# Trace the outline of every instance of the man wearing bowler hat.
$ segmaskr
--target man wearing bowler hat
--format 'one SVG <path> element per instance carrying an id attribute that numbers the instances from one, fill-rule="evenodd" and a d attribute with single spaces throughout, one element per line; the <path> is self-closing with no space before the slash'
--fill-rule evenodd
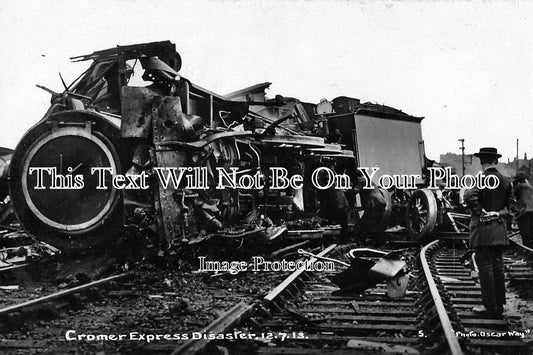
<path id="1" fill-rule="evenodd" d="M 503 307 L 506 301 L 505 294 L 503 252 L 505 247 L 509 245 L 507 234 L 507 224 L 515 210 L 516 205 L 510 180 L 502 175 L 496 168 L 498 160 L 501 156 L 494 147 L 481 148 L 479 152 L 473 155 L 479 158 L 485 176 L 493 175 L 498 181 L 497 187 L 493 189 L 475 187 L 466 192 L 465 201 L 472 212 L 471 216 L 469 246 L 475 250 L 475 260 L 478 267 L 483 307 L 473 307 L 474 312 L 487 314 L 493 316 L 501 316 L 503 312 Z"/>

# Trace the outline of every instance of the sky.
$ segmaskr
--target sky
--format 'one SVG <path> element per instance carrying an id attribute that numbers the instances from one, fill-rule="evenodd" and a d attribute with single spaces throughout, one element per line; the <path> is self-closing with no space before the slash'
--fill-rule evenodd
<path id="1" fill-rule="evenodd" d="M 533 3 L 513 1 L 285 1 L 250 0 L 246 1 L 142 1 L 138 0 L 78 1 L 22 1 L 0 0 L 0 84 L 0 146 L 14 148 L 24 133 L 43 116 L 49 105 L 50 95 L 34 85 L 40 84 L 61 92 L 60 71 L 67 82 L 74 80 L 90 63 L 70 63 L 69 57 L 121 45 L 167 40 L 175 43 L 183 61 L 182 76 L 211 91 L 223 94 L 262 82 L 273 82 L 267 96 L 283 95 L 314 103 L 342 95 L 394 107 L 414 116 L 423 116 L 422 129 L 427 157 L 438 160 L 440 153 L 452 152 L 460 154 L 458 139 L 464 139 L 467 154 L 476 152 L 482 146 L 496 146 L 506 159 L 516 156 L 516 142 L 519 138 L 519 155 L 533 158 L 533 41 Z"/>

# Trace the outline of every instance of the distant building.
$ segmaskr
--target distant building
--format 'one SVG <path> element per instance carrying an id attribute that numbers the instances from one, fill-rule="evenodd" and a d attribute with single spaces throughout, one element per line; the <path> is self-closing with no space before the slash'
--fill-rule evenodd
<path id="1" fill-rule="evenodd" d="M 462 158 L 461 154 L 449 153 L 441 154 L 439 163 L 444 166 L 450 166 L 454 167 L 457 175 L 462 175 Z M 481 166 L 479 160 L 472 155 L 474 154 L 465 154 L 465 174 L 469 174 L 474 175 L 481 170 Z M 516 166 L 517 168 L 516 157 L 513 161 L 509 161 L 506 163 L 500 160 L 498 166 L 499 170 L 506 176 L 510 177 L 514 177 L 517 171 Z M 520 171 L 523 171 L 531 178 L 533 174 L 533 159 L 528 160 L 526 155 L 523 159 L 519 159 L 518 165 Z"/>

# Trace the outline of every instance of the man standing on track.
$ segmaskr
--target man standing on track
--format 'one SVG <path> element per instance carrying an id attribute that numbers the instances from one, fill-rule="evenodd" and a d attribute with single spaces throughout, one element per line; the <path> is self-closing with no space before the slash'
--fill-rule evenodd
<path id="1" fill-rule="evenodd" d="M 520 171 L 516 174 L 515 181 L 514 193 L 517 200 L 517 211 L 516 218 L 522 238 L 523 245 L 533 249 L 533 187 L 530 185 L 524 172 Z"/>
<path id="2" fill-rule="evenodd" d="M 510 219 L 516 207 L 516 202 L 514 198 L 510 180 L 502 175 L 496 168 L 498 160 L 501 156 L 495 148 L 481 148 L 479 152 L 473 155 L 479 158 L 485 176 L 493 175 L 499 182 L 497 187 L 493 189 L 475 187 L 466 193 L 465 200 L 472 212 L 470 226 L 470 248 L 475 249 L 475 260 L 478 266 L 483 307 L 473 307 L 474 312 L 483 313 L 499 316 L 503 315 L 503 306 L 506 301 L 503 256 L 504 248 L 510 244 L 507 235 L 507 223 Z"/>

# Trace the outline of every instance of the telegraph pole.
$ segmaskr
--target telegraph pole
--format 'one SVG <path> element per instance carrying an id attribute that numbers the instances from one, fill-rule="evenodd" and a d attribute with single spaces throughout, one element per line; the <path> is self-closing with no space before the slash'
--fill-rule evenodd
<path id="1" fill-rule="evenodd" d="M 518 174 L 518 170 L 520 167 L 519 159 L 518 154 L 518 138 L 516 138 L 516 171 Z"/>
<path id="2" fill-rule="evenodd" d="M 457 140 L 461 142 L 461 146 L 460 148 L 462 152 L 462 176 L 466 175 L 465 174 L 465 160 L 464 149 L 465 151 L 464 143 L 464 139 L 459 139 Z"/>

